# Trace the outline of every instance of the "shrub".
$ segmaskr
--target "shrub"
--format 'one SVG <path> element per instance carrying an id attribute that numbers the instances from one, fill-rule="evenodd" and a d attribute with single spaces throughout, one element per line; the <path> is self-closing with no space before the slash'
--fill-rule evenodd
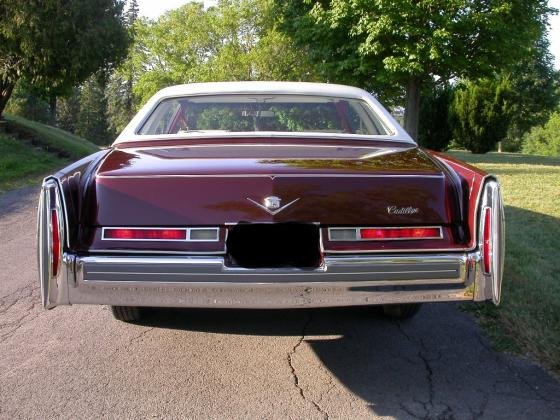
<path id="1" fill-rule="evenodd" d="M 496 80 L 484 79 L 476 82 L 467 81 L 461 88 L 456 90 L 450 111 L 455 143 L 474 153 L 486 153 L 494 149 L 498 142 L 505 138 L 511 117 L 511 106 L 510 102 L 511 90 L 511 85 L 508 79 Z"/>
<path id="2" fill-rule="evenodd" d="M 560 111 L 556 111 L 551 116 L 546 124 L 532 129 L 529 133 L 525 135 L 522 149 L 523 153 L 540 155 L 555 156 L 560 156 Z"/>

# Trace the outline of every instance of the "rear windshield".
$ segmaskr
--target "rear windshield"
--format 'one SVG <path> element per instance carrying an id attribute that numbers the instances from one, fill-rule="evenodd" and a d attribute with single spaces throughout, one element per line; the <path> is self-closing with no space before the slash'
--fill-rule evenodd
<path id="1" fill-rule="evenodd" d="M 368 135 L 386 135 L 388 131 L 365 101 L 357 99 L 350 99 L 319 96 L 289 95 L 210 95 L 208 96 L 184 97 L 166 99 L 159 103 L 138 132 L 139 135 L 184 134 L 202 132 L 311 132 Z"/>

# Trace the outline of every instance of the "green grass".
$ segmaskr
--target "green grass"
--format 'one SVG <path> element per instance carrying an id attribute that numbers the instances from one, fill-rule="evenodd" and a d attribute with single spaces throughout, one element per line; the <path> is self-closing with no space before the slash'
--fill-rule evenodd
<path id="1" fill-rule="evenodd" d="M 4 114 L 4 118 L 8 121 L 10 127 L 17 127 L 18 133 L 33 143 L 37 139 L 40 146 L 46 150 L 69 158 L 75 160 L 99 150 L 98 146 L 78 136 L 72 134 L 64 130 L 16 116 Z"/>
<path id="2" fill-rule="evenodd" d="M 59 169 L 73 161 L 99 150 L 97 146 L 79 137 L 60 129 L 14 116 L 4 115 L 7 121 L 0 124 L 0 193 L 7 190 L 39 182 L 42 177 Z"/>
<path id="3" fill-rule="evenodd" d="M 531 354 L 556 373 L 560 373 L 560 158 L 556 158 L 511 154 L 490 153 L 486 155 L 473 155 L 468 152 L 454 152 L 450 154 L 498 176 L 503 192 L 506 222 L 506 255 L 502 299 L 502 304 L 498 307 L 487 305 L 475 305 L 474 310 L 498 349 Z"/>

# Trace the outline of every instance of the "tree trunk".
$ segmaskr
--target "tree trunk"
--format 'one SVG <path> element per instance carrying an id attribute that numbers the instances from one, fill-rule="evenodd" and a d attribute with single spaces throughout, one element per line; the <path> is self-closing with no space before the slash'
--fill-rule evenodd
<path id="1" fill-rule="evenodd" d="M 15 82 L 0 81 L 0 119 L 2 118 L 3 112 L 12 93 L 15 86 Z"/>
<path id="2" fill-rule="evenodd" d="M 418 132 L 420 104 L 420 83 L 418 79 L 412 76 L 408 79 L 406 99 L 407 100 L 404 118 L 404 128 L 416 142 L 418 138 Z"/>
<path id="3" fill-rule="evenodd" d="M 56 127 L 57 123 L 57 99 L 54 95 L 50 97 L 49 101 L 50 125 Z"/>

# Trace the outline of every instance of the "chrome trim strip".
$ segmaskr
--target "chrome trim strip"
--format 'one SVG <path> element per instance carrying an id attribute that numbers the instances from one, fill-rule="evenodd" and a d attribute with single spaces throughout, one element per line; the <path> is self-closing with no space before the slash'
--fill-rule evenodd
<path id="1" fill-rule="evenodd" d="M 141 242 L 220 242 L 219 238 L 220 228 L 187 228 L 165 227 L 118 227 L 108 226 L 106 227 L 102 227 L 102 240 L 109 241 Z M 109 238 L 104 237 L 107 229 L 115 229 L 138 230 L 180 230 L 186 232 L 185 237 L 187 239 L 131 239 Z M 196 231 L 205 230 L 209 231 L 214 230 L 216 234 L 216 239 L 205 239 L 201 240 L 197 239 L 191 239 L 191 231 Z"/>
<path id="2" fill-rule="evenodd" d="M 218 251 L 168 251 L 146 250 L 125 250 L 115 249 L 117 250 L 109 249 L 90 249 L 89 252 L 91 254 L 132 254 L 149 255 L 153 254 L 164 255 L 181 255 L 185 256 L 194 255 L 225 255 L 226 251 L 224 246 L 224 250 Z"/>
<path id="3" fill-rule="evenodd" d="M 391 175 L 379 174 L 298 174 L 191 174 L 143 175 L 101 175 L 97 174 L 95 178 L 104 179 L 109 179 L 113 178 L 124 179 L 142 179 L 165 178 L 252 178 L 256 177 L 273 178 L 311 178 L 315 177 L 320 178 L 407 178 L 431 178 L 440 179 L 444 178 L 444 175 L 395 174 Z"/>
<path id="4" fill-rule="evenodd" d="M 67 211 L 67 207 L 64 193 L 61 182 L 58 177 L 52 176 L 44 178 L 42 185 L 43 189 L 49 182 L 53 182 L 56 184 L 59 194 L 61 202 L 61 210 L 64 215 L 64 223 L 67 228 L 69 225 L 69 220 Z M 64 235 L 67 237 L 61 242 L 66 242 L 66 246 L 70 248 L 70 242 L 69 235 Z"/>
<path id="5" fill-rule="evenodd" d="M 234 147 L 248 147 L 252 148 L 257 147 L 279 147 L 302 148 L 334 148 L 341 149 L 339 148 L 356 149 L 384 149 L 384 147 L 378 147 L 370 145 L 368 146 L 355 145 L 341 146 L 340 144 L 336 145 L 306 144 L 294 144 L 272 143 L 257 143 L 243 144 L 222 143 L 218 144 L 190 145 L 185 145 L 151 146 L 140 146 L 128 147 L 135 150 L 150 150 L 173 149 L 211 148 Z M 417 146 L 412 143 L 408 149 L 416 147 Z M 399 149 L 389 149 L 392 151 L 396 151 Z"/>
<path id="6" fill-rule="evenodd" d="M 417 248 L 411 249 L 392 249 L 370 250 L 325 250 L 325 254 L 349 254 L 353 255 L 366 254 L 389 254 L 393 253 L 397 254 L 410 253 L 423 253 L 446 252 L 460 252 L 471 251 L 477 248 L 443 248 L 421 249 Z"/>
<path id="7" fill-rule="evenodd" d="M 401 257 L 397 256 L 377 257 L 326 257 L 322 266 L 316 269 L 276 268 L 251 269 L 227 266 L 223 257 L 123 257 L 101 256 L 78 257 L 78 262 L 82 267 L 83 281 L 96 283 L 102 281 L 112 284 L 138 282 L 142 284 L 146 281 L 153 283 L 206 283 L 211 284 L 222 283 L 261 284 L 278 283 L 285 284 L 297 282 L 314 284 L 328 282 L 328 278 L 337 277 L 337 282 L 360 281 L 368 281 L 372 284 L 394 285 L 421 284 L 458 284 L 464 282 L 466 260 L 464 256 L 415 256 Z"/>
<path id="8" fill-rule="evenodd" d="M 362 227 L 340 227 L 328 228 L 329 242 L 350 242 L 357 241 L 361 242 L 378 241 L 387 241 L 418 240 L 439 239 L 443 239 L 443 232 L 441 226 L 412 226 L 378 227 Z M 360 230 L 363 229 L 389 230 L 400 229 L 419 229 L 422 228 L 439 229 L 439 236 L 430 237 L 408 238 L 385 238 L 381 239 L 375 238 L 367 238 L 365 239 L 360 237 Z M 352 240 L 342 239 L 333 239 L 331 236 L 331 231 L 335 231 L 337 230 L 355 230 L 356 235 L 356 239 Z M 359 250 L 354 252 L 360 252 Z"/>

